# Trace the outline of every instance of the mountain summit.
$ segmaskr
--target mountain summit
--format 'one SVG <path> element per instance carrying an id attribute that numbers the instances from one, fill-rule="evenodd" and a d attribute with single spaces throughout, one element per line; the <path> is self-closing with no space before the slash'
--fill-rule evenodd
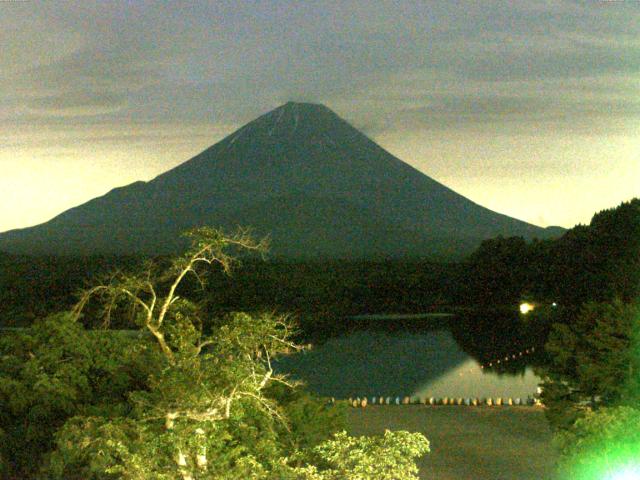
<path id="1" fill-rule="evenodd" d="M 289 102 L 259 117 L 193 158 L 147 182 L 136 182 L 69 210 L 40 226 L 0 233 L 0 250 L 15 253 L 83 254 L 94 253 L 119 254 L 171 252 L 180 246 L 179 232 L 198 225 L 220 226 L 229 229 L 239 225 L 252 227 L 257 235 L 271 234 L 272 255 L 288 258 L 359 258 L 460 256 L 474 249 L 482 239 L 499 236 L 549 237 L 548 231 L 479 206 L 393 156 L 323 105 Z"/>

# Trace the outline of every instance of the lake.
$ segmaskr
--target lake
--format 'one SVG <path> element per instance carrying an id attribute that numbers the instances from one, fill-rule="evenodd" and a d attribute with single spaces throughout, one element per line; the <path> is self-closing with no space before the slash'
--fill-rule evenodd
<path id="1" fill-rule="evenodd" d="M 526 398 L 535 394 L 540 380 L 533 372 L 526 359 L 533 352 L 527 352 L 521 343 L 510 350 L 508 345 L 501 345 L 499 358 L 481 361 L 468 354 L 447 325 L 441 324 L 429 329 L 403 329 L 391 331 L 376 329 L 356 330 L 328 340 L 322 344 L 307 350 L 279 359 L 275 369 L 303 381 L 311 391 L 321 396 L 338 398 L 383 396 L 456 397 L 513 397 Z M 495 371 L 494 366 L 513 366 L 508 373 Z"/>

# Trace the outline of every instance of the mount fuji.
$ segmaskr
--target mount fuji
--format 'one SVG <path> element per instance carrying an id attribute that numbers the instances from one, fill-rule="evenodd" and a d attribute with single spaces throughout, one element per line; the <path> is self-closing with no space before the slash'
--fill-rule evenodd
<path id="1" fill-rule="evenodd" d="M 500 235 L 546 238 L 560 235 L 559 228 L 545 229 L 492 211 L 473 202 L 393 156 L 326 107 L 316 104 L 289 102 L 259 117 L 191 159 L 147 182 L 135 182 L 68 210 L 42 225 L 0 233 L 0 250 L 10 253 L 63 254 L 157 254 L 174 252 L 182 246 L 180 232 L 201 224 L 231 229 L 238 225 L 251 227 L 256 236 L 271 235 L 271 256 L 290 259 L 459 258 L 476 248 L 482 240 Z"/>

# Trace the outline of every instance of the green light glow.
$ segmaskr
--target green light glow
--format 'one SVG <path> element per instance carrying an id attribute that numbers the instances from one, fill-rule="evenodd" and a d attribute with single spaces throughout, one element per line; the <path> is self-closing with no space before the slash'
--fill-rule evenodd
<path id="1" fill-rule="evenodd" d="M 590 412 L 583 418 L 577 421 L 572 430 L 560 436 L 563 453 L 562 465 L 560 469 L 560 479 L 575 480 L 640 480 L 640 409 L 622 406 L 610 408 L 602 408 L 595 412 Z"/>
<path id="2" fill-rule="evenodd" d="M 617 471 L 606 477 L 604 480 L 636 480 L 640 479 L 640 464 L 636 464 L 622 468 L 622 469 Z"/>
<path id="3" fill-rule="evenodd" d="M 595 453 L 588 457 L 584 456 L 577 461 L 572 467 L 564 471 L 564 478 L 575 480 L 640 480 L 640 465 L 638 458 L 639 451 L 636 447 L 633 453 L 624 447 L 622 455 L 618 456 L 609 452 L 602 454 Z"/>

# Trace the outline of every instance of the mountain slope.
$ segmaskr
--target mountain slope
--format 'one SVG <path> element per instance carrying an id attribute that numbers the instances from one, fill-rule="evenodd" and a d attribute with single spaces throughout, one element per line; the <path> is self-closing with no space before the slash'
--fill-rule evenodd
<path id="1" fill-rule="evenodd" d="M 18 253 L 155 253 L 172 251 L 179 246 L 178 233 L 192 226 L 206 224 L 231 228 L 237 225 L 253 226 L 258 234 L 272 234 L 272 254 L 287 257 L 359 258 L 363 257 L 457 255 L 466 253 L 485 238 L 501 235 L 521 235 L 527 238 L 547 236 L 544 229 L 491 211 L 472 202 L 391 155 L 323 105 L 288 103 L 251 122 L 190 160 L 148 182 L 139 182 L 117 189 L 70 210 L 39 226 L 0 234 L 0 250 Z"/>

